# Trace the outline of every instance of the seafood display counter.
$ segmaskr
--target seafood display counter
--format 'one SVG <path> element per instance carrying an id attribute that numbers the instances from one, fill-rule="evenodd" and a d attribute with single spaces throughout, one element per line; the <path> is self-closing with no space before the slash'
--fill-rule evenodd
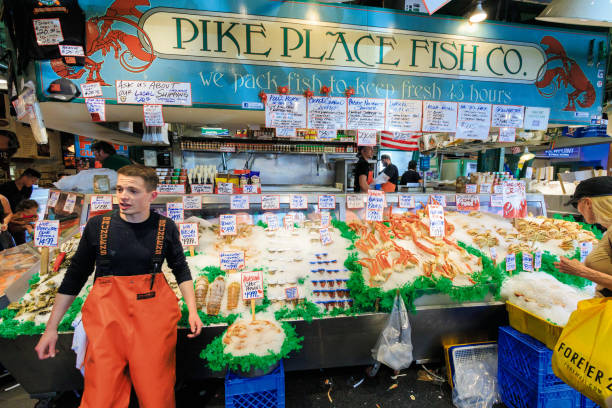
<path id="1" fill-rule="evenodd" d="M 499 297 L 503 267 L 491 261 L 492 252 L 501 260 L 510 252 L 530 251 L 536 247 L 557 256 L 576 250 L 574 243 L 596 239 L 576 224 L 547 218 L 542 195 L 527 195 L 528 218 L 514 223 L 498 214 L 502 209 L 491 205 L 491 196 L 480 195 L 480 212 L 455 212 L 455 194 L 446 194 L 444 238 L 431 238 L 426 207 L 431 198 L 429 194 L 412 194 L 415 208 L 400 208 L 400 194 L 387 194 L 383 222 L 364 222 L 367 195 L 296 194 L 248 195 L 247 202 L 221 195 L 202 195 L 195 199 L 196 208 L 201 198 L 201 209 L 184 209 L 183 222 L 197 224 L 199 242 L 194 243 L 193 255 L 185 248 L 194 279 L 200 314 L 206 326 L 199 338 L 187 339 L 185 329 L 179 327 L 177 349 L 177 376 L 179 381 L 223 375 L 210 370 L 199 356 L 203 349 L 241 314 L 249 314 L 249 306 L 240 299 L 240 274 L 232 268 L 222 271 L 220 259 L 245 259 L 235 269 L 263 271 L 265 297 L 257 301 L 257 311 L 273 314 L 277 320 L 289 322 L 303 339 L 302 350 L 292 353 L 284 364 L 287 371 L 369 364 L 373 362 L 371 350 L 385 325 L 396 293 L 400 293 L 409 309 L 415 360 L 421 362 L 440 359 L 444 343 L 495 339 L 498 326 L 507 322 L 504 304 Z M 35 396 L 82 387 L 82 378 L 74 366 L 75 356 L 71 349 L 71 320 L 77 317 L 92 280 L 85 287 L 61 325 L 58 358 L 39 362 L 32 351 L 49 313 L 27 313 L 22 310 L 43 291 L 51 292 L 65 272 L 79 237 L 76 233 L 60 262 L 52 258 L 57 274 L 41 277 L 21 300 L 13 303 L 3 313 L 0 325 L 0 360 L 31 395 Z M 194 206 L 194 199 L 178 195 L 160 195 L 152 205 L 153 210 L 165 214 L 169 203 L 182 203 L 188 207 Z M 220 235 L 219 217 L 228 214 L 235 215 L 236 235 Z M 180 300 L 180 293 L 171 272 L 164 266 L 164 275 Z M 87 220 L 89 209 L 86 205 L 80 220 Z"/>

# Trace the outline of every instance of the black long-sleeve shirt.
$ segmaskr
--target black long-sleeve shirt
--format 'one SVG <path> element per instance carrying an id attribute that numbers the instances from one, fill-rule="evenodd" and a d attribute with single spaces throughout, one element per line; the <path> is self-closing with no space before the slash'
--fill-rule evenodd
<path id="1" fill-rule="evenodd" d="M 158 222 L 162 216 L 152 211 L 150 216 L 146 221 L 139 223 L 130 223 L 122 220 L 118 213 L 113 213 L 108 235 L 108 253 L 111 258 L 111 268 L 113 276 L 128 276 L 146 274 L 151 272 L 152 260 L 154 254 Z M 59 289 L 57 292 L 68 295 L 78 295 L 90 275 L 99 261 L 99 242 L 100 228 L 103 215 L 92 217 L 87 223 L 78 247 Z M 167 219 L 166 232 L 164 243 L 164 256 L 178 283 L 191 280 L 191 274 L 183 250 L 176 225 L 172 220 Z M 95 279 L 100 276 L 97 268 Z"/>

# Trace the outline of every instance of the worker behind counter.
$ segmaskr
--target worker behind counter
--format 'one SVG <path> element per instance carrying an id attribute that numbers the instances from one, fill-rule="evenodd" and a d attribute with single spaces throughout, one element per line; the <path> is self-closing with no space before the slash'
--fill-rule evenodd
<path id="1" fill-rule="evenodd" d="M 10 181 L 0 185 L 0 195 L 2 195 L 8 199 L 12 212 L 15 212 L 18 204 L 22 201 L 30 198 L 33 190 L 33 186 L 38 183 L 41 176 L 41 173 L 34 169 L 28 168 L 22 173 L 20 177 L 13 181 Z"/>
<path id="2" fill-rule="evenodd" d="M 115 148 L 109 143 L 102 141 L 97 141 L 91 145 L 91 149 L 94 155 L 95 159 L 101 163 L 103 168 L 111 169 L 117 171 L 123 167 L 131 164 L 131 161 L 126 157 L 117 154 Z"/>
<path id="3" fill-rule="evenodd" d="M 407 171 L 403 173 L 400 181 L 400 185 L 405 185 L 409 183 L 418 183 L 422 184 L 422 178 L 420 174 L 416 170 L 417 166 L 417 162 L 414 160 L 410 160 Z"/>
<path id="4" fill-rule="evenodd" d="M 157 195 L 158 178 L 154 169 L 139 165 L 130 165 L 119 169 L 116 190 L 120 210 L 93 217 L 86 224 L 80 243 L 61 284 L 45 331 L 35 349 L 40 359 L 55 357 L 59 323 L 95 268 L 95 282 L 82 308 L 82 324 L 87 337 L 87 346 L 84 361 L 84 392 L 81 403 L 81 408 L 128 407 L 132 384 L 141 406 L 151 408 L 175 408 L 174 388 L 175 384 L 177 325 L 181 314 L 176 296 L 166 281 L 160 267 L 165 259 L 175 277 L 189 311 L 190 338 L 199 335 L 203 325 L 197 313 L 193 283 L 180 240 L 178 230 L 173 221 L 152 211 L 150 205 Z"/>
<path id="5" fill-rule="evenodd" d="M 392 164 L 390 155 L 384 154 L 380 157 L 384 167 L 384 168 L 377 178 L 376 183 L 381 185 L 381 189 L 386 192 L 395 192 L 396 190 L 399 179 L 399 172 L 396 166 Z"/>
<path id="6" fill-rule="evenodd" d="M 359 159 L 354 168 L 354 191 L 357 192 L 367 193 L 368 190 L 373 182 L 373 173 L 370 169 L 370 165 L 368 161 L 372 159 L 373 155 L 373 148 L 370 146 L 359 146 L 358 151 L 358 155 Z"/>

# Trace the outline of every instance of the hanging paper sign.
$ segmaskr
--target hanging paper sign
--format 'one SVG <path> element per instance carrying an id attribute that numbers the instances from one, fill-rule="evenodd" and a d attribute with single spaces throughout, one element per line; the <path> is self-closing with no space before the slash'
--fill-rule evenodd
<path id="1" fill-rule="evenodd" d="M 524 120 L 524 106 L 506 105 L 493 105 L 492 116 L 492 126 L 495 127 L 504 128 L 508 127 L 513 128 L 522 128 Z"/>
<path id="2" fill-rule="evenodd" d="M 220 217 L 220 235 L 237 235 L 237 219 L 235 215 L 231 214 L 221 214 Z"/>
<path id="3" fill-rule="evenodd" d="M 261 198 L 261 206 L 262 210 L 275 210 L 280 209 L 280 196 L 276 195 L 262 195 Z"/>
<path id="4" fill-rule="evenodd" d="M 422 108 L 422 101 L 416 100 L 409 100 L 387 99 L 385 130 L 396 132 L 417 132 L 421 130 Z"/>
<path id="5" fill-rule="evenodd" d="M 480 211 L 479 195 L 468 195 L 456 194 L 456 206 L 458 211 Z"/>
<path id="6" fill-rule="evenodd" d="M 385 122 L 385 99 L 363 98 L 352 97 L 348 98 L 347 119 L 347 129 L 354 130 L 367 129 L 384 130 Z"/>
<path id="7" fill-rule="evenodd" d="M 101 98 L 86 98 L 85 100 L 88 111 L 90 114 L 92 121 L 96 122 L 105 121 L 105 100 Z"/>
<path id="8" fill-rule="evenodd" d="M 90 212 L 107 211 L 112 211 L 112 195 L 92 195 L 90 199 Z"/>
<path id="9" fill-rule="evenodd" d="M 202 209 L 202 197 L 198 195 L 187 195 L 183 196 L 183 204 L 184 210 L 198 210 Z"/>
<path id="10" fill-rule="evenodd" d="M 248 185 L 244 185 L 242 189 L 244 194 L 256 194 L 259 192 L 258 189 L 258 185 L 252 184 L 246 184 Z"/>
<path id="11" fill-rule="evenodd" d="M 370 129 L 362 129 L 357 131 L 357 142 L 358 146 L 375 146 L 377 143 L 377 131 Z"/>
<path id="12" fill-rule="evenodd" d="M 191 84 L 187 82 L 144 81 L 138 80 L 115 80 L 116 90 L 117 102 L 121 104 L 150 104 L 173 105 L 183 105 L 188 106 L 192 104 Z"/>
<path id="13" fill-rule="evenodd" d="M 89 82 L 91 83 L 86 83 L 80 84 L 81 90 L 81 96 L 84 98 L 98 97 L 103 95 L 101 86 L 99 82 Z"/>
<path id="14" fill-rule="evenodd" d="M 183 184 L 158 184 L 157 191 L 158 193 L 163 194 L 184 194 L 185 192 L 185 185 Z"/>
<path id="15" fill-rule="evenodd" d="M 318 129 L 317 132 L 317 138 L 320 140 L 332 139 L 336 139 L 337 134 L 337 130 L 333 129 L 334 130 L 324 129 Z"/>
<path id="16" fill-rule="evenodd" d="M 33 19 L 34 32 L 38 46 L 55 45 L 59 44 L 65 40 L 64 39 L 59 18 L 48 18 L 46 19 Z"/>
<path id="17" fill-rule="evenodd" d="M 503 194 L 503 185 L 501 184 L 496 184 L 493 188 L 493 193 L 496 194 Z"/>
<path id="18" fill-rule="evenodd" d="M 351 194 L 346 196 L 346 205 L 348 209 L 359 209 L 364 208 L 365 205 L 363 196 Z"/>
<path id="19" fill-rule="evenodd" d="M 457 139 L 465 139 L 488 140 L 491 121 L 491 104 L 469 103 L 460 102 L 458 105 L 457 127 L 455 137 Z"/>
<path id="20" fill-rule="evenodd" d="M 307 196 L 305 195 L 294 194 L 290 196 L 290 209 L 294 210 L 297 209 L 308 209 Z"/>
<path id="21" fill-rule="evenodd" d="M 292 300 L 299 299 L 298 287 L 289 287 L 284 289 L 285 293 L 285 298 L 288 300 Z"/>
<path id="22" fill-rule="evenodd" d="M 504 199 L 502 194 L 493 194 L 495 195 L 491 195 L 491 199 L 490 204 L 491 207 L 503 207 L 504 203 Z"/>
<path id="23" fill-rule="evenodd" d="M 222 182 L 217 184 L 218 192 L 218 194 L 233 194 L 234 184 L 232 183 Z"/>
<path id="24" fill-rule="evenodd" d="M 299 95 L 267 94 L 267 100 L 265 106 L 265 119 L 267 127 L 277 128 L 277 137 L 288 136 L 295 136 L 295 128 L 306 128 L 307 121 L 306 110 L 306 97 Z M 289 129 L 290 134 L 287 132 L 279 131 L 279 129 Z"/>
<path id="25" fill-rule="evenodd" d="M 199 246 L 199 240 L 198 223 L 178 223 L 180 239 L 183 247 L 195 246 Z"/>
<path id="26" fill-rule="evenodd" d="M 335 195 L 319 195 L 318 200 L 318 206 L 319 210 L 326 209 L 335 209 L 336 205 L 336 199 Z"/>
<path id="27" fill-rule="evenodd" d="M 63 208 L 63 211 L 68 213 L 72 213 L 74 210 L 76 202 L 77 196 L 74 194 L 68 194 Z"/>
<path id="28" fill-rule="evenodd" d="M 248 195 L 232 195 L 231 198 L 230 205 L 230 209 L 233 210 L 248 210 L 249 208 L 249 200 Z"/>
<path id="29" fill-rule="evenodd" d="M 490 252 L 490 255 L 492 260 L 495 261 L 497 258 L 496 248 L 495 247 L 491 247 L 489 248 Z"/>
<path id="30" fill-rule="evenodd" d="M 37 247 L 58 247 L 59 231 L 59 220 L 43 220 L 36 222 L 34 232 L 34 245 Z"/>
<path id="31" fill-rule="evenodd" d="M 590 254 L 593 248 L 593 246 L 592 242 L 581 242 L 580 245 L 580 262 L 584 262 L 589 254 Z"/>
<path id="32" fill-rule="evenodd" d="M 512 271 L 516 270 L 516 257 L 514 253 L 511 253 L 506 256 L 506 271 Z"/>
<path id="33" fill-rule="evenodd" d="M 489 183 L 483 183 L 479 185 L 479 190 L 480 194 L 491 194 L 492 190 L 492 185 Z"/>
<path id="34" fill-rule="evenodd" d="M 182 222 L 184 219 L 184 211 L 183 204 L 182 202 L 180 203 L 166 203 L 167 217 L 171 219 L 176 222 Z"/>
<path id="35" fill-rule="evenodd" d="M 52 208 L 56 206 L 60 196 L 60 192 L 56 191 L 55 191 L 50 192 L 50 193 L 47 205 L 47 207 Z"/>
<path id="36" fill-rule="evenodd" d="M 320 236 L 321 244 L 324 246 L 332 244 L 333 241 L 331 235 L 329 228 L 321 228 L 320 231 Z"/>
<path id="37" fill-rule="evenodd" d="M 227 145 L 223 144 L 225 145 L 221 145 L 219 150 L 222 152 L 226 152 L 231 153 L 236 151 L 236 147 L 232 145 Z"/>
<path id="38" fill-rule="evenodd" d="M 550 108 L 546 107 L 525 107 L 524 130 L 547 130 L 550 112 Z"/>
<path id="39" fill-rule="evenodd" d="M 74 45 L 60 45 L 62 44 L 58 45 L 60 54 L 61 56 L 74 57 L 84 57 L 84 51 L 82 46 Z"/>
<path id="40" fill-rule="evenodd" d="M 265 216 L 266 223 L 268 227 L 268 230 L 273 231 L 278 230 L 280 227 L 277 215 L 273 213 L 266 213 Z"/>
<path id="41" fill-rule="evenodd" d="M 522 254 L 522 269 L 529 272 L 533 271 L 533 258 L 532 254 L 524 252 Z"/>
<path id="42" fill-rule="evenodd" d="M 503 208 L 503 216 L 506 218 L 523 218 L 527 216 L 527 207 L 525 183 L 521 181 L 511 180 L 503 182 L 504 191 L 503 196 L 504 201 Z"/>
<path id="43" fill-rule="evenodd" d="M 537 251 L 535 252 L 534 261 L 534 268 L 536 271 L 540 269 L 542 264 L 542 253 L 541 251 Z"/>
<path id="44" fill-rule="evenodd" d="M 445 195 L 441 194 L 443 195 L 430 195 L 429 198 L 429 204 L 434 204 L 439 205 L 443 207 L 446 207 L 446 204 Z"/>
<path id="45" fill-rule="evenodd" d="M 264 297 L 263 276 L 262 271 L 257 271 L 253 272 L 242 272 L 241 277 L 242 299 L 245 300 L 249 300 L 260 299 Z"/>
<path id="46" fill-rule="evenodd" d="M 445 234 L 445 226 L 444 209 L 442 205 L 429 204 L 428 207 L 430 226 L 429 224 L 430 237 L 443 237 Z"/>
<path id="47" fill-rule="evenodd" d="M 499 128 L 499 136 L 498 141 L 501 143 L 514 143 L 516 139 L 516 129 L 514 128 L 502 127 L 504 128 Z"/>
<path id="48" fill-rule="evenodd" d="M 245 255 L 244 251 L 223 251 L 219 253 L 220 259 L 220 269 L 225 271 L 230 270 L 239 270 L 245 267 Z"/>
<path id="49" fill-rule="evenodd" d="M 162 109 L 162 105 L 156 104 L 144 104 L 143 109 L 144 121 L 146 126 L 155 126 L 159 127 L 164 126 L 164 121 Z"/>
<path id="50" fill-rule="evenodd" d="M 347 98 L 341 97 L 312 97 L 308 99 L 308 128 L 320 130 L 330 130 L 344 129 L 346 126 L 346 120 Z M 320 138 L 325 138 L 325 135 L 318 134 Z"/>
<path id="51" fill-rule="evenodd" d="M 321 214 L 321 226 L 322 228 L 326 228 L 331 226 L 331 215 L 329 211 L 321 211 L 320 216 Z"/>
<path id="52" fill-rule="evenodd" d="M 411 209 L 416 207 L 414 196 L 402 194 L 400 194 L 398 198 L 398 204 L 400 208 L 404 208 Z"/>
<path id="53" fill-rule="evenodd" d="M 476 194 L 478 189 L 478 185 L 476 184 L 467 184 L 466 183 L 465 188 L 467 194 Z"/>
<path id="54" fill-rule="evenodd" d="M 366 221 L 383 221 L 383 213 L 385 205 L 385 194 L 383 191 L 375 190 L 368 190 L 367 202 L 366 209 Z"/>
<path id="55" fill-rule="evenodd" d="M 422 130 L 425 132 L 455 132 L 457 125 L 457 112 L 458 106 L 456 102 L 423 101 L 423 121 Z"/>
<path id="56" fill-rule="evenodd" d="M 214 185 L 210 184 L 192 184 L 191 187 L 191 192 L 195 194 L 210 194 L 214 193 Z"/>
<path id="57" fill-rule="evenodd" d="M 291 231 L 293 231 L 295 227 L 295 225 L 294 216 L 291 214 L 287 214 L 283 219 L 283 226 L 286 230 Z"/>

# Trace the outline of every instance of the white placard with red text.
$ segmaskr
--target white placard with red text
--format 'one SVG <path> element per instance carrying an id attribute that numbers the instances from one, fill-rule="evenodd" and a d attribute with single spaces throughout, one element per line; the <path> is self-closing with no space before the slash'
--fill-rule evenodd
<path id="1" fill-rule="evenodd" d="M 144 121 L 146 126 L 154 126 L 159 127 L 164 126 L 164 121 L 162 109 L 162 105 L 158 104 L 144 104 L 143 109 Z"/>
<path id="2" fill-rule="evenodd" d="M 385 204 L 385 192 L 378 190 L 368 190 L 367 202 L 366 207 L 366 221 L 383 221 L 383 215 Z"/>
<path id="3" fill-rule="evenodd" d="M 220 217 L 220 235 L 237 235 L 237 220 L 236 215 L 232 214 L 221 214 Z"/>
<path id="4" fill-rule="evenodd" d="M 444 207 L 440 205 L 429 204 L 428 207 L 429 217 L 430 225 L 429 223 L 430 236 L 435 237 L 444 237 L 445 233 L 445 224 Z"/>
<path id="5" fill-rule="evenodd" d="M 241 278 L 242 300 L 252 300 L 264 298 L 263 275 L 261 271 L 254 271 L 252 272 L 244 272 L 241 274 Z"/>

